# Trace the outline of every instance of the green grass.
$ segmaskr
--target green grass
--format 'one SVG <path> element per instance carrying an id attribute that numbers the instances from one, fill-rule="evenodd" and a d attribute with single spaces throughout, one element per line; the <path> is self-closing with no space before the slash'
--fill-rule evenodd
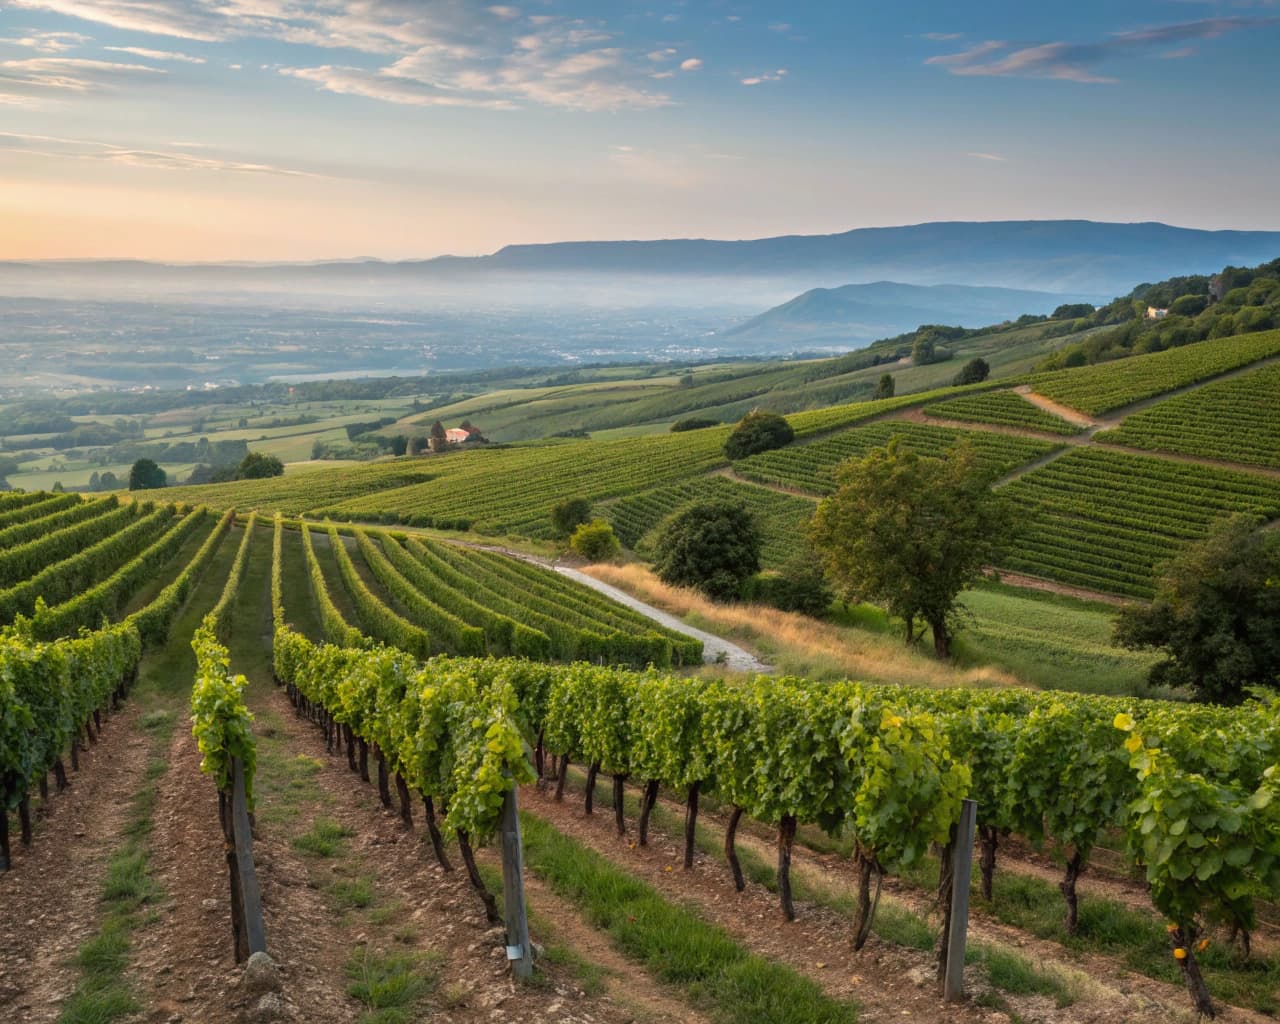
<path id="1" fill-rule="evenodd" d="M 371 877 L 359 877 L 355 878 L 337 878 L 328 886 L 336 904 L 343 909 L 362 909 L 370 907 L 374 902 L 376 897 Z"/>
<path id="2" fill-rule="evenodd" d="M 420 1016 L 416 1011 L 422 1002 L 438 985 L 439 977 L 434 958 L 404 954 L 387 954 L 365 947 L 353 956 L 346 966 L 348 981 L 347 994 L 359 1001 L 366 1008 L 359 1020 L 364 1024 L 407 1024 Z"/>
<path id="3" fill-rule="evenodd" d="M 1147 652 L 1127 651 L 1111 643 L 1116 608 L 1052 594 L 1042 594 L 1000 585 L 985 585 L 961 594 L 962 617 L 956 645 L 957 659 L 963 664 L 995 664 L 1042 688 L 1114 695 L 1147 694 L 1146 676 L 1158 658 Z"/>
<path id="4" fill-rule="evenodd" d="M 344 826 L 328 819 L 317 819 L 308 831 L 293 838 L 292 843 L 293 848 L 305 854 L 322 858 L 334 857 L 342 848 L 343 840 L 351 836 L 351 831 Z"/>
<path id="5" fill-rule="evenodd" d="M 522 814 L 527 868 L 580 908 L 591 923 L 607 932 L 617 947 L 664 983 L 679 987 L 691 1004 L 716 1022 L 771 1022 L 775 1024 L 821 1024 L 856 1020 L 855 1006 L 827 997 L 816 984 L 784 966 L 751 954 L 721 929 L 706 922 L 690 910 L 668 902 L 658 892 L 533 815 Z"/>
<path id="6" fill-rule="evenodd" d="M 967 951 L 966 962 L 983 964 L 993 987 L 1018 996 L 1032 993 L 1050 995 L 1063 1007 L 1074 1001 L 1074 995 L 1057 977 L 1037 968 L 1024 957 L 1016 953 L 985 944 L 971 943 Z M 872 931 L 883 941 L 919 951 L 933 950 L 936 938 L 935 930 L 920 914 L 890 899 L 882 899 L 877 909 Z M 797 900 L 831 909 L 853 922 L 857 898 L 851 889 L 810 885 L 803 872 L 792 871 L 792 893 Z M 777 892 L 776 868 L 749 846 L 739 842 L 736 849 L 744 878 L 773 892 Z M 700 823 L 695 828 L 695 845 L 705 855 L 716 858 L 723 856 L 723 842 L 718 830 Z M 651 828 L 669 835 L 677 835 L 683 827 L 683 819 L 661 804 L 656 804 L 651 815 Z M 628 793 L 624 806 L 633 819 L 639 812 L 639 798 Z M 612 793 L 601 787 L 602 810 L 612 810 Z M 582 776 L 574 772 L 574 790 L 581 792 L 585 786 Z"/>

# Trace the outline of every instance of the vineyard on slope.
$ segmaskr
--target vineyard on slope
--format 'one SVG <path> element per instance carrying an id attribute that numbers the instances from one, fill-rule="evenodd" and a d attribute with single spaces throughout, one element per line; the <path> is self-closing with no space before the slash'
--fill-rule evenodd
<path id="1" fill-rule="evenodd" d="M 1020 511 L 1017 538 L 1001 562 L 1001 567 L 1113 593 L 1149 598 L 1153 588 L 1153 568 L 1190 543 L 1203 538 L 1214 519 L 1241 511 L 1268 520 L 1280 516 L 1280 481 L 1223 469 L 1114 452 L 1098 448 L 1079 448 L 1018 479 L 1002 490 Z"/>
<path id="2" fill-rule="evenodd" d="M 896 438 L 922 456 L 941 457 L 962 440 L 971 442 L 977 454 L 979 468 L 995 477 L 1058 448 L 1053 442 L 1016 436 L 896 421 L 889 421 L 850 429 L 808 444 L 790 446 L 754 455 L 734 463 L 735 472 L 746 478 L 763 483 L 797 488 L 817 495 L 830 494 L 835 488 L 835 471 L 844 460 L 862 456 Z"/>
<path id="3" fill-rule="evenodd" d="M 1095 435 L 1100 442 L 1164 452 L 1180 453 L 1280 469 L 1280 366 L 1266 366 L 1226 381 L 1210 384 L 1189 394 L 1174 397 L 1127 417 L 1118 428 Z"/>
<path id="4" fill-rule="evenodd" d="M 923 406 L 925 416 L 947 419 L 1006 426 L 1059 435 L 1072 435 L 1081 433 L 1084 428 L 1037 407 L 1013 391 L 1000 390 L 948 399 Z"/>
<path id="5" fill-rule="evenodd" d="M 1036 392 L 1072 408 L 1091 415 L 1099 415 L 1239 368 L 1259 360 L 1280 354 L 1280 329 L 1207 341 L 1133 358 L 1052 372 L 1027 378 Z"/>
<path id="6" fill-rule="evenodd" d="M 692 820 L 702 791 L 779 830 L 779 890 L 785 913 L 792 914 L 787 867 L 797 825 L 818 824 L 833 835 L 852 834 L 859 871 L 867 881 L 921 859 L 930 843 L 947 841 L 962 795 L 979 800 L 987 886 L 994 870 L 996 838 L 1010 829 L 1035 840 L 1051 837 L 1070 851 L 1064 885 L 1068 930 L 1074 928 L 1075 884 L 1098 837 L 1110 827 L 1123 827 L 1150 879 L 1158 908 L 1172 917 L 1175 943 L 1200 934 L 1209 920 L 1225 920 L 1248 932 L 1254 898 L 1274 898 L 1280 886 L 1271 797 L 1280 785 L 1280 706 L 1225 709 L 1023 691 L 934 691 L 842 684 L 827 686 L 763 677 L 737 684 L 582 665 L 542 666 L 522 661 L 437 658 L 424 664 L 392 651 L 314 645 L 284 625 L 278 527 L 273 582 L 276 676 L 332 737 L 339 732 L 379 765 L 379 780 L 395 777 L 432 806 L 446 806 L 445 825 L 466 841 L 492 835 L 507 786 L 532 779 L 548 753 L 557 756 L 560 793 L 570 760 L 612 776 L 617 793 L 629 778 L 642 781 L 649 808 L 659 785 L 686 794 Z M 1196 817 L 1197 838 L 1174 849 L 1140 843 L 1155 827 L 1182 833 L 1173 817 L 1197 814 L 1193 801 L 1164 805 L 1145 796 L 1152 773 L 1131 759 L 1139 748 L 1213 784 L 1235 810 L 1234 816 Z M 1195 983 L 1196 953 L 1177 945 L 1195 999 L 1207 998 Z M 855 931 L 863 939 L 874 909 L 869 901 L 859 903 Z M 1124 734 L 1134 728 L 1164 748 L 1162 754 Z"/>

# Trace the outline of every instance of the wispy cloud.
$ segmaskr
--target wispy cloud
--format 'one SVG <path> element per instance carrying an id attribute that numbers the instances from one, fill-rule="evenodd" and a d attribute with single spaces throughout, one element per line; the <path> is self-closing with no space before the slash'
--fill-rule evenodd
<path id="1" fill-rule="evenodd" d="M 206 59 L 202 57 L 192 56 L 180 52 L 160 50 L 138 47 L 104 46 L 105 51 L 125 53 L 153 60 L 181 62 L 196 64 L 206 64 Z"/>
<path id="2" fill-rule="evenodd" d="M 203 172 L 316 178 L 325 176 L 306 171 L 260 163 L 179 151 L 132 147 L 90 140 L 33 134 L 0 132 L 0 150 L 48 157 L 110 163 L 140 168 L 170 171 L 199 171 Z M 202 148 L 198 144 L 175 142 L 173 147 Z"/>
<path id="3" fill-rule="evenodd" d="M 90 41 L 90 37 L 79 33 L 66 31 L 32 31 L 21 36 L 0 38 L 0 43 L 32 49 L 48 54 L 62 53 L 82 45 Z"/>
<path id="4" fill-rule="evenodd" d="M 520 7 L 508 4 L 478 5 L 464 0 L 245 0 L 9 0 L 16 7 L 49 11 L 122 29 L 189 40 L 213 42 L 248 37 L 267 38 L 310 47 L 356 52 L 374 60 L 342 59 L 280 67 L 281 74 L 316 84 L 324 90 L 400 104 L 468 106 L 498 108 L 535 104 L 585 111 L 660 106 L 671 102 L 666 95 L 652 91 L 645 55 L 625 50 L 603 22 L 552 14 L 525 15 Z M 145 53 L 141 47 L 126 51 L 160 60 L 161 49 Z"/>
<path id="5" fill-rule="evenodd" d="M 789 73 L 787 69 L 780 68 L 773 71 L 745 77 L 740 79 L 740 83 L 745 86 L 755 86 L 767 82 L 779 81 Z"/>
<path id="6" fill-rule="evenodd" d="M 681 62 L 680 66 L 681 70 L 688 71 L 700 70 L 703 66 L 703 60 L 696 58 L 688 58 Z"/>
<path id="7" fill-rule="evenodd" d="M 1048 78 L 1095 84 L 1114 83 L 1117 79 L 1098 70 L 1100 65 L 1118 59 L 1143 55 L 1172 44 L 1216 38 L 1232 32 L 1274 24 L 1280 19 L 1273 17 L 1235 17 L 1214 18 L 1114 33 L 1101 41 L 1086 43 L 1058 41 L 1028 45 L 993 40 L 984 42 L 961 52 L 929 58 L 925 63 L 945 67 L 951 74 L 967 76 L 1003 76 Z M 1173 51 L 1168 55 L 1191 56 L 1191 52 Z"/>
<path id="8" fill-rule="evenodd" d="M 123 80 L 143 76 L 164 74 L 164 70 L 148 66 L 79 58 L 57 57 L 40 57 L 27 59 L 0 61 L 0 103 L 26 105 L 52 97 L 90 93 L 113 87 Z"/>
<path id="9" fill-rule="evenodd" d="M 1005 162 L 1006 158 L 1000 155 L 986 152 L 968 152 L 966 156 L 976 159 L 995 162 Z"/>
<path id="10" fill-rule="evenodd" d="M 921 34 L 921 38 L 933 41 L 952 41 L 963 38 L 963 33 L 953 32 L 930 32 Z"/>

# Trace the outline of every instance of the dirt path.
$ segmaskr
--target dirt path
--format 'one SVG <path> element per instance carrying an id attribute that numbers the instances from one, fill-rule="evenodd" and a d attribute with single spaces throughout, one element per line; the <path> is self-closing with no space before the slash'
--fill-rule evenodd
<path id="1" fill-rule="evenodd" d="M 1012 389 L 1031 404 L 1050 414 L 1068 422 L 1087 429 L 1096 427 L 1096 421 L 1078 411 L 1044 396 L 1034 392 L 1030 385 L 1021 385 Z"/>
<path id="2" fill-rule="evenodd" d="M 668 1016 L 681 1006 L 619 959 L 600 952 L 605 938 L 580 921 L 562 918 L 545 893 L 537 899 L 552 911 L 554 927 L 583 959 L 600 963 L 610 974 L 603 994 L 588 995 L 568 968 L 544 964 L 545 984 L 516 988 L 506 965 L 503 932 L 487 925 L 479 899 L 466 880 L 456 848 L 450 851 L 455 870 L 446 875 L 435 862 L 420 828 L 420 804 L 415 807 L 415 828 L 409 829 L 379 803 L 376 789 L 348 770 L 345 756 L 325 754 L 322 734 L 311 723 L 296 717 L 282 690 L 258 691 L 253 704 L 275 735 L 277 761 L 293 765 L 305 777 L 287 786 L 295 795 L 274 807 L 264 791 L 259 845 L 269 948 L 281 963 L 287 998 L 296 1004 L 298 1022 L 324 1024 L 354 1021 L 360 1009 L 345 993 L 347 964 L 363 949 L 408 953 L 422 958 L 438 977 L 432 1002 L 452 1022 L 564 1022 L 568 1024 L 628 1024 L 637 1020 L 636 1008 L 648 1011 L 654 1020 L 700 1020 L 694 1015 Z M 325 860 L 299 853 L 293 842 L 318 816 L 337 823 L 349 834 L 338 857 Z M 334 890 L 354 880 L 367 881 L 374 895 L 367 907 L 343 907 Z M 481 862 L 495 863 L 482 851 Z"/>
<path id="3" fill-rule="evenodd" d="M 704 646 L 703 660 L 708 663 L 723 663 L 732 670 L 753 673 L 772 673 L 772 668 L 739 646 L 717 636 L 687 625 L 682 620 L 643 601 L 620 589 L 569 566 L 556 564 L 555 571 L 609 597 L 615 601 L 652 619 L 666 628 L 701 640 Z"/>
<path id="4" fill-rule="evenodd" d="M 168 768 L 158 784 L 151 840 L 151 872 L 162 891 L 162 901 L 150 920 L 134 934 L 133 981 L 157 1020 L 198 1014 L 197 1019 L 212 1023 L 236 1020 L 235 1010 L 242 1002 L 237 991 L 240 975 L 232 954 L 229 892 L 214 783 L 199 770 L 200 755 L 186 719 L 176 723 L 165 758 Z"/>
<path id="5" fill-rule="evenodd" d="M 148 744 L 137 725 L 141 710 L 132 700 L 105 720 L 101 740 L 80 756 L 80 772 L 67 771 L 72 788 L 50 799 L 50 814 L 38 823 L 33 847 L 26 851 L 14 836 L 14 867 L 0 878 L 0 1019 L 36 1024 L 53 1021 L 80 979 L 79 969 L 68 963 L 79 945 L 93 935 L 98 923 L 106 864 L 119 846 L 130 811 L 131 798 L 145 770 Z"/>
<path id="6" fill-rule="evenodd" d="M 1088 601 L 1104 603 L 1116 606 L 1135 603 L 1136 599 L 1120 597 L 1114 594 L 1063 584 L 1044 578 L 993 568 L 990 572 L 999 582 L 1023 589 L 1034 590 L 1073 597 Z"/>

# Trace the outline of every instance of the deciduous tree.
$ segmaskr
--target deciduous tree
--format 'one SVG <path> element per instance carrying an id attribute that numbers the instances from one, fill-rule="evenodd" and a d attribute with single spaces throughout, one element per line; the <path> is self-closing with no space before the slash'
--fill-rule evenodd
<path id="1" fill-rule="evenodd" d="M 887 447 L 846 463 L 838 472 L 838 490 L 819 505 L 809 533 L 832 581 L 847 600 L 875 602 L 906 621 L 907 642 L 913 641 L 915 620 L 922 619 L 932 628 L 937 656 L 950 656 L 951 624 L 959 593 L 978 579 L 1008 541 L 1012 520 L 1006 501 L 990 490 L 990 477 L 976 468 L 974 450 L 967 444 L 957 446 L 945 459 L 921 457 L 896 440 Z"/>

